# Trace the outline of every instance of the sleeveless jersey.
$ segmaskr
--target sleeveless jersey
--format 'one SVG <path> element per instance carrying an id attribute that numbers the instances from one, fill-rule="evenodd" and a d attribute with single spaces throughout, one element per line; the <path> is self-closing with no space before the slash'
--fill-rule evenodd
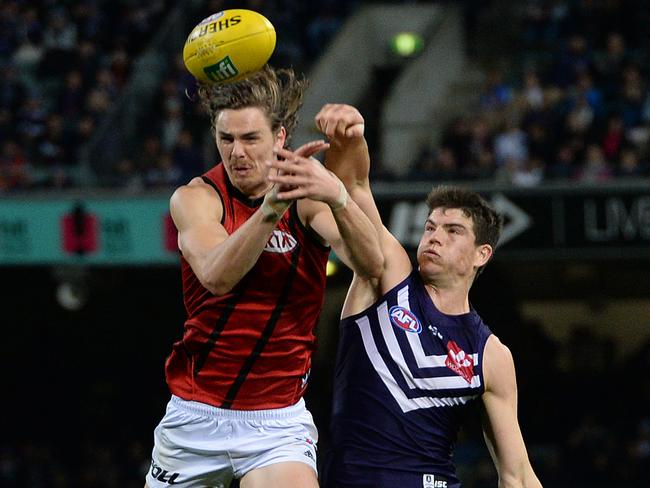
<path id="1" fill-rule="evenodd" d="M 186 260 L 181 256 L 184 303 L 188 317 L 184 325 L 183 339 L 175 343 L 166 364 L 166 379 L 172 393 L 186 400 L 202 402 L 216 407 L 249 410 L 280 408 L 295 404 L 303 395 L 307 383 L 315 341 L 314 331 L 323 303 L 329 248 L 319 243 L 314 235 L 301 223 L 293 204 L 277 224 L 258 261 L 230 292 L 222 296 L 215 296 L 202 286 Z M 222 224 L 230 235 L 257 210 L 263 199 L 251 200 L 232 186 L 221 163 L 203 175 L 204 181 L 215 188 L 223 204 Z"/>
<path id="2" fill-rule="evenodd" d="M 418 479 L 420 487 L 424 476 L 446 481 L 423 486 L 459 486 L 451 456 L 457 433 L 471 403 L 484 392 L 482 362 L 484 347 L 491 332 L 475 311 L 455 316 L 446 315 L 436 309 L 417 271 L 413 271 L 408 277 L 362 313 L 344 319 L 340 326 L 340 337 L 335 378 L 331 429 L 332 447 L 325 474 L 325 486 L 393 486 L 381 472 L 403 473 L 405 479 Z"/>

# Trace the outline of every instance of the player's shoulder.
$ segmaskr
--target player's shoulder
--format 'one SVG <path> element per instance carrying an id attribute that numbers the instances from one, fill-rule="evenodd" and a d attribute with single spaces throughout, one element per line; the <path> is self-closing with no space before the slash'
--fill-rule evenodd
<path id="1" fill-rule="evenodd" d="M 199 210 L 206 207 L 214 208 L 215 206 L 220 207 L 222 206 L 220 197 L 214 188 L 205 182 L 199 177 L 195 177 L 186 184 L 176 188 L 170 199 L 170 209 L 173 215 L 176 213 L 190 211 L 193 209 Z"/>
<path id="2" fill-rule="evenodd" d="M 513 357 L 510 350 L 495 334 L 491 334 L 488 338 L 485 347 L 485 355 L 491 362 L 498 366 L 505 366 L 513 363 Z"/>
<path id="3" fill-rule="evenodd" d="M 488 338 L 485 347 L 483 359 L 483 368 L 485 380 L 486 390 L 499 392 L 510 389 L 515 383 L 515 370 L 513 357 L 509 348 L 504 344 L 500 340 L 496 335 L 492 334 Z"/>
<path id="4" fill-rule="evenodd" d="M 179 204 L 185 204 L 198 199 L 213 199 L 219 197 L 212 186 L 207 184 L 201 177 L 195 177 L 186 184 L 176 188 L 171 197 L 171 201 L 172 205 Z"/>

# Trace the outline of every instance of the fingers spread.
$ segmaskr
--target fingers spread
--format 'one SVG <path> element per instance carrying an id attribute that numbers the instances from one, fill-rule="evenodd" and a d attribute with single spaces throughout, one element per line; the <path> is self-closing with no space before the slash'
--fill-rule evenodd
<path id="1" fill-rule="evenodd" d="M 315 140 L 304 144 L 294 151 L 294 154 L 304 157 L 309 157 L 314 155 L 329 148 L 329 143 L 322 140 Z"/>

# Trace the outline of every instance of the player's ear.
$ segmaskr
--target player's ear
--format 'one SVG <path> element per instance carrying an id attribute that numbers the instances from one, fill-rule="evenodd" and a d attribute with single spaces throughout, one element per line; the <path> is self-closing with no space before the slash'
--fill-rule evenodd
<path id="1" fill-rule="evenodd" d="M 487 264 L 491 257 L 492 257 L 493 251 L 492 247 L 488 244 L 484 244 L 479 246 L 478 246 L 476 250 L 475 261 L 474 265 L 477 267 L 481 267 Z"/>
<path id="2" fill-rule="evenodd" d="M 276 151 L 283 148 L 285 143 L 287 134 L 286 130 L 284 126 L 281 126 L 279 130 L 276 133 L 275 137 L 274 148 Z"/>

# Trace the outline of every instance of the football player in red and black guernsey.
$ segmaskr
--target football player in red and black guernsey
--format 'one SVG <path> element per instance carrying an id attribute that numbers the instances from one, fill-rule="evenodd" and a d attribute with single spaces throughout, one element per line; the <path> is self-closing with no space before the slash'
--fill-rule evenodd
<path id="1" fill-rule="evenodd" d="M 176 190 L 171 199 L 171 214 L 178 231 L 178 244 L 181 254 L 184 301 L 188 316 L 181 339 L 175 343 L 166 364 L 166 378 L 172 396 L 163 419 L 155 430 L 152 463 L 145 482 L 151 488 L 173 485 L 184 487 L 228 487 L 233 479 L 239 479 L 242 487 L 317 487 L 316 450 L 317 432 L 303 399 L 315 344 L 314 330 L 323 304 L 328 254 L 331 248 L 356 273 L 369 279 L 378 276 L 384 264 L 376 229 L 354 201 L 365 188 L 351 187 L 350 194 L 339 179 L 311 155 L 330 148 L 329 144 L 318 140 L 292 151 L 286 148 L 307 85 L 290 70 L 276 70 L 268 66 L 240 82 L 202 86 L 198 92 L 211 117 L 221 162 L 201 176 Z M 325 159 L 355 157 L 357 149 L 346 150 L 347 137 L 331 137 L 332 148 Z"/>

